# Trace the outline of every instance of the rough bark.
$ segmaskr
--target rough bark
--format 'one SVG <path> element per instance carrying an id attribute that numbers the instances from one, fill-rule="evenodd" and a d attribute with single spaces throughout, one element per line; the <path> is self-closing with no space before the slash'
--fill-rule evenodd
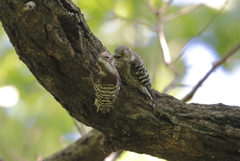
<path id="1" fill-rule="evenodd" d="M 99 40 L 93 35 L 79 9 L 69 0 L 35 0 L 36 6 L 30 9 L 25 6 L 26 0 L 0 0 L 0 19 L 7 34 L 19 57 L 27 66 L 42 86 L 53 95 L 58 102 L 68 111 L 70 115 L 79 121 L 98 130 L 104 134 L 105 138 L 102 142 L 102 148 L 109 152 L 121 149 L 148 154 L 161 158 L 174 161 L 224 160 L 225 161 L 240 160 L 240 108 L 221 104 L 210 105 L 198 104 L 187 104 L 169 95 L 154 91 L 157 100 L 155 105 L 148 100 L 144 94 L 137 90 L 128 86 L 122 81 L 122 87 L 114 106 L 115 108 L 107 115 L 97 113 L 94 104 L 94 92 L 92 82 L 89 78 L 91 70 L 94 66 L 97 54 L 106 50 Z"/>
<path id="2" fill-rule="evenodd" d="M 96 130 L 92 130 L 91 132 L 81 138 L 61 151 L 54 154 L 47 158 L 43 159 L 43 161 L 81 161 L 79 160 L 88 161 L 102 161 L 111 153 L 105 153 L 100 149 L 99 148 L 98 144 L 100 139 L 103 137 L 102 133 L 101 133 Z"/>

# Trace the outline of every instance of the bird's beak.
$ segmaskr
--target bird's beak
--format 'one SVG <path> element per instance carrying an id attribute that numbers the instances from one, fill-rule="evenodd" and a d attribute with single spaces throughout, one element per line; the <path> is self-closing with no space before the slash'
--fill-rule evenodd
<path id="1" fill-rule="evenodd" d="M 113 56 L 115 58 L 113 59 L 118 59 L 119 58 L 115 52 Z"/>
<path id="2" fill-rule="evenodd" d="M 113 60 L 114 59 L 112 55 L 110 58 L 110 60 Z"/>

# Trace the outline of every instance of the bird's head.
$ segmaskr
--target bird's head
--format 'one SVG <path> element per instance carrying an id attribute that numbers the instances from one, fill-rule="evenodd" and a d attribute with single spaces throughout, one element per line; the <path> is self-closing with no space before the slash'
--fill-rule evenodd
<path id="1" fill-rule="evenodd" d="M 104 65 L 107 61 L 110 65 L 111 64 L 113 63 L 113 58 L 111 54 L 109 52 L 105 51 L 106 52 L 102 52 L 102 53 L 98 55 L 98 62 L 104 63 Z"/>
<path id="2" fill-rule="evenodd" d="M 114 56 L 114 62 L 117 64 L 115 65 L 119 65 L 119 63 L 127 63 L 131 61 L 132 54 L 132 50 L 128 47 L 124 45 L 121 45 L 115 48 L 113 58 Z"/>

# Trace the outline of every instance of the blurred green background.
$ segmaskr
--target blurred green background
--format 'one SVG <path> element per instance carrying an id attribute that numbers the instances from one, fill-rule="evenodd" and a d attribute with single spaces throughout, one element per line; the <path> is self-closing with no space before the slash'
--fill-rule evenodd
<path id="1" fill-rule="evenodd" d="M 37 157 L 46 157 L 61 149 L 79 138 L 80 136 L 75 127 L 72 119 L 62 107 L 54 99 L 46 90 L 41 87 L 25 65 L 19 60 L 2 27 L 0 27 L 0 156 L 9 161 L 27 161 L 36 160 Z M 166 92 L 180 99 L 188 93 L 201 77 L 206 73 L 204 60 L 209 60 L 206 54 L 201 54 L 200 50 L 194 50 L 194 52 L 187 52 L 190 45 L 197 44 L 208 51 L 208 55 L 213 57 L 206 63 L 210 68 L 212 63 L 222 57 L 236 44 L 240 42 L 240 0 L 230 0 L 221 13 L 221 8 L 225 5 L 225 1 L 208 0 L 208 5 L 199 7 L 191 12 L 180 16 L 178 12 L 184 8 L 198 4 L 196 0 L 175 0 L 173 4 L 169 7 L 165 15 L 172 15 L 176 13 L 177 17 L 167 21 L 164 23 L 166 39 L 168 44 L 172 60 L 175 60 L 181 52 L 183 56 L 176 60 L 173 64 L 179 75 L 177 82 Z M 175 76 L 167 67 L 164 62 L 159 43 L 157 31 L 157 17 L 149 8 L 143 0 L 90 0 L 86 1 L 74 0 L 75 4 L 80 7 L 92 31 L 108 49 L 112 54 L 115 47 L 122 44 L 129 46 L 141 56 L 148 70 L 153 86 L 153 88 L 161 92 L 166 88 Z M 203 103 L 218 103 L 217 98 L 221 98 L 221 102 L 240 106 L 239 100 L 235 99 L 235 95 L 232 91 L 240 91 L 239 83 L 233 84 L 233 82 L 239 82 L 240 78 L 237 73 L 240 71 L 239 61 L 240 53 L 238 52 L 221 67 L 217 74 L 222 77 L 211 78 L 213 84 L 204 84 L 201 90 L 195 96 L 192 101 Z M 151 160 L 154 161 L 159 160 L 155 158 L 128 152 L 118 158 L 118 161 L 124 161 L 128 160 L 135 161 Z M 203 74 L 199 74 L 199 70 L 193 71 L 194 74 L 189 74 L 188 70 L 196 63 L 192 63 L 190 67 L 188 62 L 195 62 L 188 58 L 192 56 L 188 54 L 195 54 L 192 58 L 202 58 L 199 69 L 204 69 Z M 158 0 L 154 0 L 152 4 L 155 7 L 162 7 L 165 3 Z M 214 98 L 205 97 L 206 91 L 210 92 L 215 91 L 222 95 L 214 96 L 214 93 L 210 93 Z M 226 102 L 221 97 L 226 98 Z M 226 92 L 222 88 L 226 88 Z M 225 82 L 218 82 L 221 80 Z"/>

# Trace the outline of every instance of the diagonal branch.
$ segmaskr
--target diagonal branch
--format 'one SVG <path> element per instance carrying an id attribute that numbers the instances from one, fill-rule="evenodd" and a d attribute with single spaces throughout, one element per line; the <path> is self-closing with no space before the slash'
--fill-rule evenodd
<path id="1" fill-rule="evenodd" d="M 102 161 L 106 157 L 110 154 L 109 153 L 105 153 L 100 149 L 99 148 L 99 142 L 102 137 L 103 137 L 102 133 L 101 133 L 96 130 L 93 130 L 75 142 L 64 149 L 42 160 L 45 161 L 72 161 L 76 160 L 93 161 Z"/>
<path id="2" fill-rule="evenodd" d="M 148 7 L 153 13 L 158 14 L 159 10 L 152 5 L 151 4 L 151 0 L 144 0 L 144 1 Z"/>
<path id="3" fill-rule="evenodd" d="M 104 161 L 114 161 L 125 151 L 123 150 L 119 150 L 115 152 L 112 152 L 109 156 L 104 159 Z"/>
<path id="4" fill-rule="evenodd" d="M 221 104 L 210 105 L 200 104 L 187 104 L 169 95 L 153 91 L 157 99 L 154 104 L 142 93 L 137 89 L 128 86 L 122 82 L 121 89 L 112 110 L 106 115 L 97 112 L 94 103 L 95 96 L 92 82 L 89 78 L 91 72 L 95 66 L 96 57 L 100 53 L 107 50 L 91 31 L 88 26 L 80 9 L 75 6 L 72 1 L 66 0 L 57 1 L 53 0 L 44 1 L 40 0 L 36 0 L 36 7 L 30 10 L 23 10 L 26 0 L 0 0 L 0 19 L 6 32 L 20 59 L 25 63 L 41 85 L 67 110 L 69 114 L 77 120 L 100 131 L 104 136 L 101 142 L 101 148 L 108 153 L 119 150 L 127 150 L 151 155 L 172 161 L 184 161 L 189 160 L 193 161 L 208 160 L 240 160 L 239 150 L 240 140 L 240 124 L 238 120 L 240 119 L 240 108 Z M 65 154 L 71 156 L 71 151 Z M 92 155 L 97 158 L 99 155 Z"/>
<path id="5" fill-rule="evenodd" d="M 73 121 L 75 126 L 76 126 L 77 129 L 81 136 L 83 136 L 87 134 L 84 128 L 83 124 L 82 124 L 78 122 L 73 118 L 72 119 Z"/>
<path id="6" fill-rule="evenodd" d="M 182 100 L 184 102 L 186 102 L 190 100 L 193 96 L 197 90 L 206 80 L 215 69 L 225 62 L 226 62 L 227 59 L 237 51 L 240 49 L 240 44 L 238 44 L 230 50 L 221 60 L 215 63 L 214 64 L 213 66 L 206 74 L 195 86 Z"/>
<path id="7" fill-rule="evenodd" d="M 165 22 L 173 19 L 178 17 L 189 13 L 205 5 L 206 4 L 201 3 L 200 4 L 192 6 L 187 7 L 182 9 L 178 11 L 173 13 L 174 14 L 171 14 L 164 16 L 163 21 Z"/>
<path id="8" fill-rule="evenodd" d="M 228 4 L 228 0 L 226 0 L 224 4 L 220 10 L 218 11 L 220 12 L 215 13 L 204 27 L 195 35 L 188 40 L 184 46 L 185 46 L 195 37 L 199 36 L 207 29 L 210 24 L 212 24 L 213 21 L 220 15 L 227 5 Z M 175 63 L 183 56 L 184 52 L 182 52 L 182 49 L 180 52 L 173 62 L 173 64 Z"/>
<path id="9" fill-rule="evenodd" d="M 135 23 L 143 26 L 148 27 L 148 29 L 150 29 L 152 31 L 156 32 L 158 31 L 149 24 L 139 20 L 134 19 L 130 19 L 125 17 L 120 16 L 115 14 L 113 17 L 106 19 L 105 20 L 119 19 L 125 21 L 129 21 L 127 22 L 131 21 Z"/>
<path id="10" fill-rule="evenodd" d="M 188 8 L 186 8 L 182 10 L 177 13 L 176 13 L 169 15 L 171 17 L 165 16 L 164 19 L 165 21 L 171 19 L 171 18 L 175 18 L 175 16 L 179 16 L 190 12 L 204 5 L 205 4 L 200 4 L 196 6 L 192 6 Z M 228 2 L 228 0 L 226 0 L 225 3 L 218 13 L 214 14 L 214 15 L 207 24 L 203 27 L 201 31 L 199 31 L 197 35 L 193 36 L 195 37 L 201 35 L 210 24 L 217 18 L 224 9 L 226 6 Z M 167 87 L 166 86 L 163 92 L 166 92 L 176 84 L 179 78 L 179 74 L 177 72 L 174 76 L 173 80 L 171 81 Z M 175 58 L 176 59 L 172 61 L 172 67 L 174 63 L 178 60 L 179 60 L 179 58 L 183 56 L 183 53 L 181 53 Z M 192 40 L 192 38 L 191 38 L 186 44 Z M 195 90 L 194 94 L 196 92 Z M 186 46 L 185 44 L 184 46 Z"/>

